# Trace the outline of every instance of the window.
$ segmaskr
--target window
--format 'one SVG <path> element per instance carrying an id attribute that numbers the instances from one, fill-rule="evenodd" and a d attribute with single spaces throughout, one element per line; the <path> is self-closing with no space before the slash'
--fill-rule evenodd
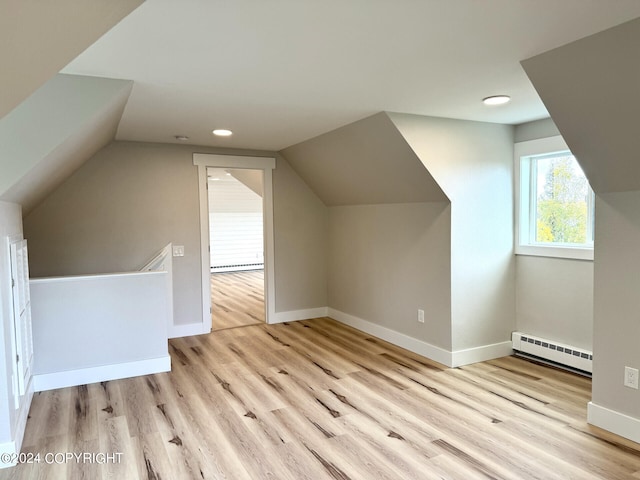
<path id="1" fill-rule="evenodd" d="M 516 254 L 585 259 L 593 259 L 594 194 L 581 168 L 560 136 L 519 143 L 515 146 L 515 157 L 517 177 L 517 195 L 518 205 Z"/>

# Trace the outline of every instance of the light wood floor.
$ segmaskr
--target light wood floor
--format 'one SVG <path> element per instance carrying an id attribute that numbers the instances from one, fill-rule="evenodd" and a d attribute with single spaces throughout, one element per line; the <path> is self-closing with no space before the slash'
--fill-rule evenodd
<path id="1" fill-rule="evenodd" d="M 258 270 L 245 271 L 211 274 L 212 331 L 224 329 L 257 324 L 265 322 L 264 286 L 264 270 Z"/>
<path id="2" fill-rule="evenodd" d="M 0 479 L 232 479 L 352 480 L 405 479 L 640 479 L 640 446 L 585 424 L 586 404 L 590 397 L 590 380 L 511 357 L 450 370 L 326 318 L 287 324 L 250 326 L 170 341 L 173 372 L 41 393 L 35 396 L 24 442 L 24 452 L 122 452 L 122 463 L 106 465 L 84 464 L 73 461 L 59 465 L 24 465 L 0 472 Z"/>

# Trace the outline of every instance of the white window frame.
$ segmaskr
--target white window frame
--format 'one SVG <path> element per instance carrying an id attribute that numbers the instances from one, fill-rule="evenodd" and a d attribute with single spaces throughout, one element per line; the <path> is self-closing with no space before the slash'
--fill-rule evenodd
<path id="1" fill-rule="evenodd" d="M 579 245 L 550 245 L 531 243 L 531 233 L 535 227 L 535 214 L 532 210 L 531 192 L 533 187 L 531 180 L 531 157 L 570 151 L 562 136 L 556 136 L 517 143 L 514 146 L 515 195 L 516 209 L 515 254 L 520 255 L 551 257 L 585 260 L 593 260 L 594 256 L 593 244 Z M 592 222 L 588 226 L 588 236 L 591 236 Z M 590 205 L 590 213 L 594 206 Z M 593 201 L 592 194 L 589 201 Z"/>

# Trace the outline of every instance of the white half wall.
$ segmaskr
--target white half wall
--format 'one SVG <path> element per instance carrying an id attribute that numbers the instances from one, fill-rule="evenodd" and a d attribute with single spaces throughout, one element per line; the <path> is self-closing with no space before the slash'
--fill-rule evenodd
<path id="1" fill-rule="evenodd" d="M 57 388 L 81 384 L 90 381 L 101 381 L 113 379 L 113 372 L 119 372 L 119 378 L 170 370 L 167 331 L 168 319 L 167 272 L 138 272 L 118 274 L 31 279 L 31 293 L 34 351 L 34 375 L 41 388 Z"/>

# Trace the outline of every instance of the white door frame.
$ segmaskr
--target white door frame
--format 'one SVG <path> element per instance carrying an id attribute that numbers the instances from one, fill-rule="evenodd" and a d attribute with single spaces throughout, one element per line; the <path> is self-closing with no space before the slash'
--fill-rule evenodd
<path id="1" fill-rule="evenodd" d="M 198 168 L 198 177 L 200 208 L 201 247 L 202 263 L 202 293 L 203 333 L 211 332 L 212 324 L 211 313 L 209 231 L 209 217 L 207 183 L 207 168 L 211 167 L 216 168 L 250 169 L 263 170 L 263 206 L 265 254 L 264 258 L 265 280 L 265 307 L 266 323 L 272 323 L 275 316 L 274 243 L 273 216 L 273 195 L 272 172 L 276 165 L 276 160 L 272 157 L 260 157 L 193 153 L 193 162 Z"/>

